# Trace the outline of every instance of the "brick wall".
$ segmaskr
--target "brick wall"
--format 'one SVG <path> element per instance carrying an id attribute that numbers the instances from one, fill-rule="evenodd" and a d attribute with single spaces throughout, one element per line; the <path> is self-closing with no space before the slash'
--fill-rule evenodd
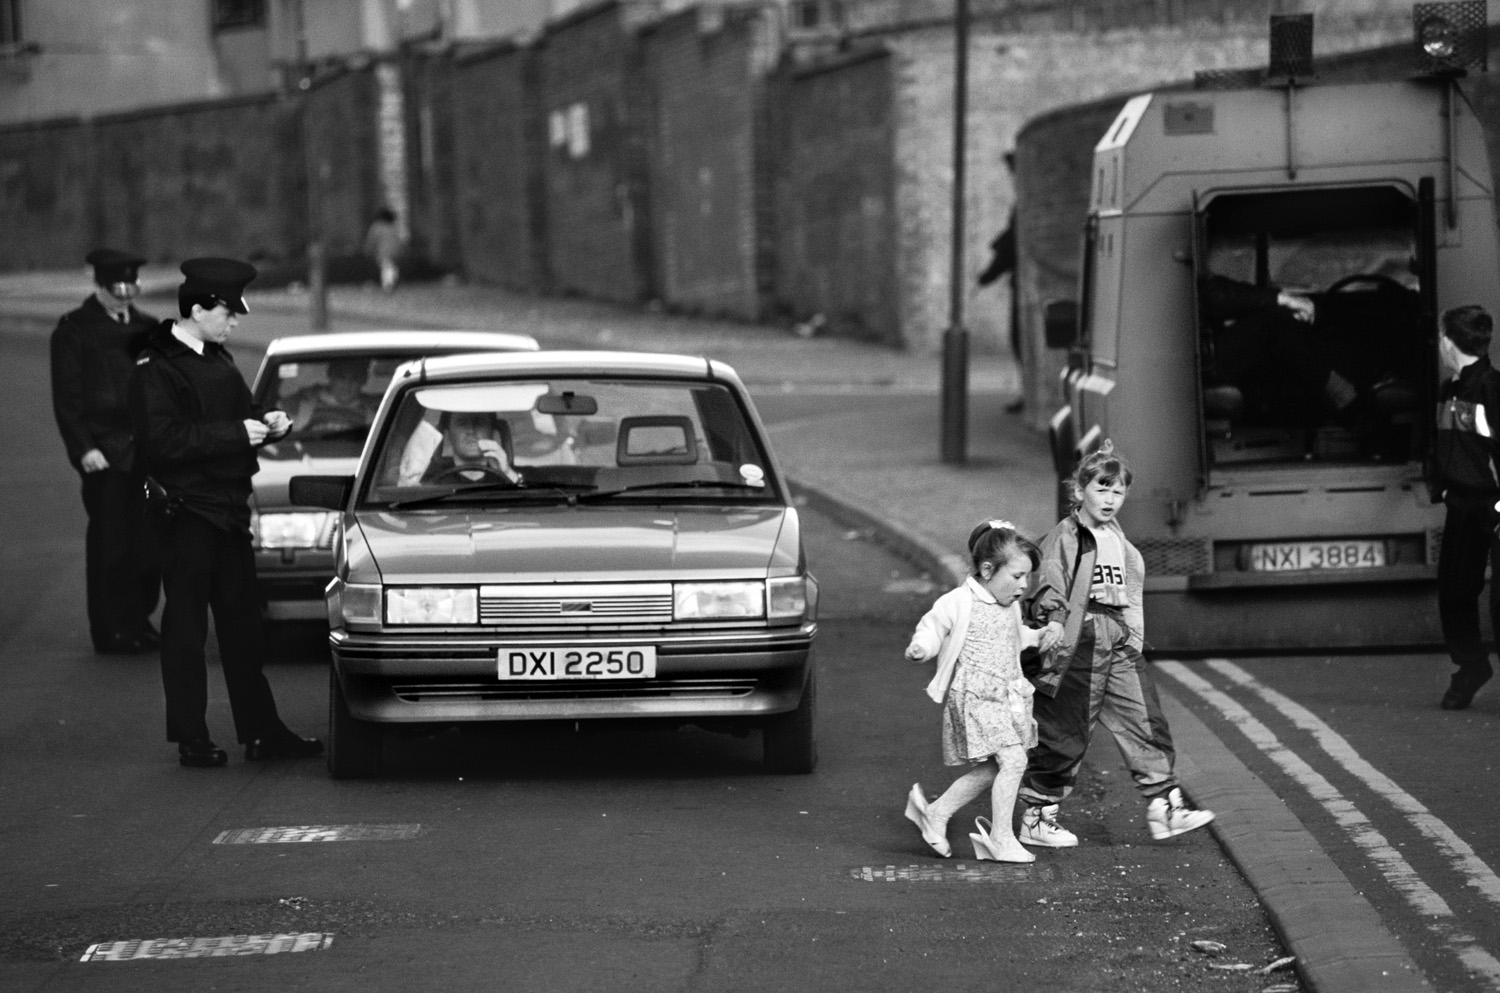
<path id="1" fill-rule="evenodd" d="M 548 145 L 545 156 L 545 208 L 548 221 L 548 267 L 556 290 L 607 300 L 636 303 L 654 294 L 645 144 L 649 133 L 647 97 L 635 33 L 651 9 L 646 5 L 613 0 L 580 11 L 548 28 L 539 50 L 542 108 L 548 123 Z"/>
<path id="2" fill-rule="evenodd" d="M 461 60 L 455 68 L 453 92 L 455 179 L 461 266 L 468 278 L 538 293 L 548 288 L 543 163 L 547 148 L 540 102 L 537 53 L 532 48 L 509 46 Z"/>
<path id="3" fill-rule="evenodd" d="M 770 195 L 768 175 L 756 166 L 764 161 L 768 139 L 765 116 L 766 68 L 776 60 L 780 39 L 777 11 L 769 6 L 691 9 L 660 22 L 642 35 L 643 69 L 653 95 L 652 135 L 649 178 L 654 262 L 661 300 L 670 307 L 750 319 L 762 316 L 770 274 L 763 273 L 766 210 L 763 205 Z"/>
<path id="4" fill-rule="evenodd" d="M 310 231 L 324 242 L 326 255 L 331 259 L 359 255 L 367 227 L 383 201 L 378 150 L 377 89 L 372 66 L 334 76 L 314 86 L 307 94 L 303 106 L 303 128 L 306 145 L 306 167 L 310 191 L 307 199 Z"/>
<path id="5" fill-rule="evenodd" d="M 294 107 L 273 98 L 253 98 L 172 107 L 132 114 L 0 129 L 0 222 L 7 233 L 0 260 L 6 268 L 73 267 L 94 246 L 109 244 L 134 250 L 153 260 L 179 259 L 199 254 L 229 254 L 264 262 L 278 261 L 303 237 L 305 190 L 300 161 L 301 141 Z"/>
<path id="6" fill-rule="evenodd" d="M 451 50 L 428 52 L 419 48 L 409 50 L 401 61 L 402 78 L 405 90 L 406 143 L 408 164 L 410 227 L 409 253 L 441 269 L 455 270 L 461 267 L 459 238 L 458 193 L 456 184 L 455 103 L 455 77 L 456 61 Z"/>
<path id="7" fill-rule="evenodd" d="M 895 197 L 893 95 L 895 65 L 885 49 L 875 48 L 819 68 L 786 71 L 776 83 L 774 138 L 780 153 L 775 172 L 776 240 L 774 292 L 777 309 L 795 316 L 822 315 L 828 332 L 898 344 L 902 342 L 901 308 L 894 264 L 898 239 Z"/>

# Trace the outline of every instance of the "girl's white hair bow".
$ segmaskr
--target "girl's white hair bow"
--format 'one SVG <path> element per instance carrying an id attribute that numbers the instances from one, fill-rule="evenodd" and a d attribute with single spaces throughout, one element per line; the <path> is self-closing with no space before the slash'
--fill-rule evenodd
<path id="1" fill-rule="evenodd" d="M 987 522 L 988 526 L 994 529 L 1008 529 L 1015 530 L 1015 526 L 1010 522 L 1006 520 L 992 519 Z"/>

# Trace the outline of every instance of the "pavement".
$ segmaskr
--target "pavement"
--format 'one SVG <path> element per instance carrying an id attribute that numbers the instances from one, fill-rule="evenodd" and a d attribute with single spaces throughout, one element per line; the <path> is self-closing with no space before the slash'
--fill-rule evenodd
<path id="1" fill-rule="evenodd" d="M 529 332 L 546 348 L 609 348 L 709 355 L 733 365 L 757 398 L 776 391 L 805 396 L 888 397 L 888 402 L 858 404 L 853 413 L 811 416 L 772 427 L 776 453 L 802 499 L 850 527 L 864 529 L 946 587 L 964 576 L 963 543 L 975 520 L 1002 515 L 1038 538 L 1054 523 L 1054 485 L 1045 440 L 1003 409 L 1019 392 L 1019 373 L 1007 353 L 977 343 L 970 362 L 967 461 L 961 465 L 944 464 L 940 457 L 940 357 L 900 352 L 875 344 L 825 337 L 803 338 L 785 328 L 660 313 L 578 300 L 529 297 L 489 287 L 425 284 L 401 287 L 392 295 L 361 287 L 334 287 L 329 295 L 332 331 L 374 327 L 442 327 Z M 1368 993 L 1430 989 L 1398 941 L 1290 811 L 1204 724 L 1163 686 L 1163 700 L 1179 752 L 1178 776 L 1199 805 L 1217 812 L 1210 830 L 1261 899 L 1307 987 L 1320 993 Z M 80 271 L 0 275 L 0 317 L 42 333 L 90 290 L 87 275 Z M 296 287 L 248 294 L 256 337 L 307 332 L 309 296 Z M 175 267 L 151 266 L 142 283 L 155 313 L 169 313 Z"/>

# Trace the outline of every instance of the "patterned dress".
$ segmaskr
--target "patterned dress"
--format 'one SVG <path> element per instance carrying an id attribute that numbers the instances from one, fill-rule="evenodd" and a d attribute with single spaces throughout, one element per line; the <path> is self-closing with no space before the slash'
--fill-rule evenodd
<path id="1" fill-rule="evenodd" d="M 1036 723 L 1032 717 L 1031 688 L 1020 671 L 1020 613 L 1018 605 L 1004 606 L 975 598 L 968 628 L 945 703 L 943 721 L 943 758 L 946 765 L 964 765 L 982 761 L 1005 747 L 1018 745 L 1029 748 L 1037 743 Z"/>

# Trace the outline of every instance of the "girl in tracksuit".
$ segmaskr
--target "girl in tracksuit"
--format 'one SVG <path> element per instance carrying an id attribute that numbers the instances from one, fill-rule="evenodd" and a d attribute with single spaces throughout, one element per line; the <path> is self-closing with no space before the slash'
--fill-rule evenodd
<path id="1" fill-rule="evenodd" d="M 1020 834 L 1022 844 L 1056 848 L 1076 846 L 1078 837 L 1057 823 L 1058 803 L 1071 792 L 1094 729 L 1102 724 L 1114 737 L 1140 793 L 1148 800 L 1147 823 L 1154 838 L 1163 839 L 1201 827 L 1213 820 L 1213 813 L 1195 808 L 1184 796 L 1174 775 L 1175 754 L 1170 732 L 1142 652 L 1144 645 L 1143 602 L 1144 560 L 1115 519 L 1133 478 L 1127 464 L 1108 441 L 1082 460 L 1073 477 L 1073 512 L 1053 528 L 1042 542 L 1039 582 L 1028 602 L 1033 619 L 1062 625 L 1062 634 L 1052 650 L 1043 653 L 1041 671 L 1034 679 L 1038 743 L 1030 752 L 1019 795 L 1025 803 Z"/>
<path id="2" fill-rule="evenodd" d="M 943 858 L 952 855 L 946 836 L 947 822 L 957 811 L 987 791 L 991 794 L 993 821 L 981 817 L 976 820 L 977 833 L 969 834 L 978 860 L 1033 862 L 1036 857 L 1018 844 L 1011 829 L 1017 792 L 1028 749 L 1037 739 L 1031 712 L 1032 687 L 1021 672 L 1021 649 L 1038 644 L 1042 634 L 1023 625 L 1019 601 L 1038 562 L 1038 550 L 1006 521 L 988 521 L 975 528 L 968 541 L 974 571 L 962 585 L 940 597 L 919 623 L 905 654 L 911 662 L 938 660 L 937 673 L 926 690 L 933 700 L 943 704 L 943 752 L 945 764 L 974 766 L 929 805 L 919 783 L 911 786 L 905 815 L 916 824 L 926 842 Z"/>

